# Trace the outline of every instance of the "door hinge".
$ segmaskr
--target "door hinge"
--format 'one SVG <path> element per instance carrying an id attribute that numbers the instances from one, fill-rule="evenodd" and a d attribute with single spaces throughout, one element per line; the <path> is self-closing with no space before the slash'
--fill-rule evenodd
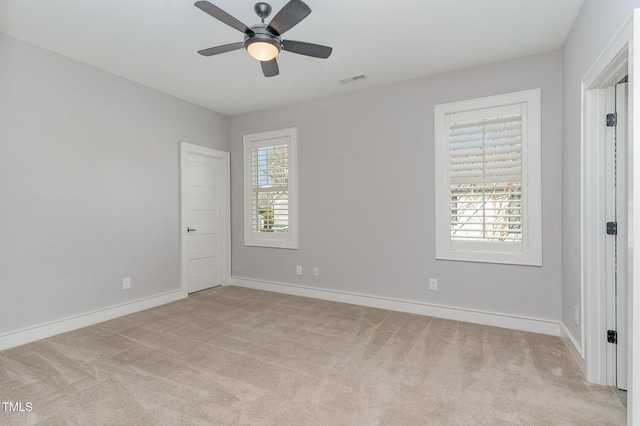
<path id="1" fill-rule="evenodd" d="M 608 235 L 617 235 L 617 222 L 607 222 L 606 226 L 606 230 Z"/>
<path id="2" fill-rule="evenodd" d="M 613 330 L 608 330 L 607 333 L 607 342 L 610 343 L 617 344 L 617 331 Z"/>
<path id="3" fill-rule="evenodd" d="M 617 113 L 611 113 L 606 115 L 606 126 L 609 127 L 613 127 L 617 125 Z"/>

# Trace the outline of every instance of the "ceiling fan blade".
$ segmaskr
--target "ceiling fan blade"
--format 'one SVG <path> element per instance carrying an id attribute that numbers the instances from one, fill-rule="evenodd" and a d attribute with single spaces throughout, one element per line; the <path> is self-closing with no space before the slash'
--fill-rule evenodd
<path id="1" fill-rule="evenodd" d="M 313 57 L 326 59 L 330 56 L 332 52 L 332 48 L 330 47 L 315 44 L 297 41 L 287 40 L 283 40 L 283 49 L 290 52 Z"/>
<path id="2" fill-rule="evenodd" d="M 237 43 L 233 43 L 205 49 L 198 51 L 199 54 L 205 56 L 211 56 L 236 50 L 242 49 L 244 46 L 244 42 L 239 42 Z"/>
<path id="3" fill-rule="evenodd" d="M 281 35 L 296 25 L 311 13 L 311 9 L 301 0 L 290 0 L 275 16 L 269 23 L 267 28 L 269 29 L 277 35 Z"/>
<path id="4" fill-rule="evenodd" d="M 262 70 L 265 77 L 270 77 L 275 76 L 279 74 L 279 70 L 277 62 L 275 58 L 269 61 L 261 61 Z"/>
<path id="5" fill-rule="evenodd" d="M 243 23 L 238 20 L 221 9 L 207 1 L 197 1 L 194 5 L 206 13 L 217 19 L 222 22 L 246 34 L 252 33 L 253 31 Z"/>

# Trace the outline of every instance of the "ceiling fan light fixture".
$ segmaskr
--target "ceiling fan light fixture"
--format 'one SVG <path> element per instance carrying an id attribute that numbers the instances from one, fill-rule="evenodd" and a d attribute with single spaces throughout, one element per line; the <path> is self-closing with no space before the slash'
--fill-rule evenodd
<path id="1" fill-rule="evenodd" d="M 266 39 L 255 39 L 251 40 L 248 40 L 245 45 L 246 49 L 251 56 L 256 59 L 260 61 L 269 61 L 273 59 L 277 56 L 280 51 L 280 47 L 275 41 Z"/>

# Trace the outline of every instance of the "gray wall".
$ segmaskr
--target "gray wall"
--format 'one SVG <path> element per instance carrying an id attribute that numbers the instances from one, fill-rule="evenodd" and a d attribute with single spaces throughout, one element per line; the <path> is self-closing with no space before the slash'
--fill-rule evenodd
<path id="1" fill-rule="evenodd" d="M 0 34 L 0 273 L 0 334 L 179 289 L 179 140 L 227 150 L 227 118 L 218 114 Z M 124 276 L 132 276 L 132 288 L 126 292 L 121 289 Z"/>
<path id="2" fill-rule="evenodd" d="M 232 163 L 232 272 L 234 276 L 301 285 L 362 294 L 557 321 L 561 315 L 561 175 L 562 53 L 558 51 L 406 82 L 394 85 L 311 102 L 236 116 L 229 119 Z M 435 104 L 488 96 L 538 87 L 542 89 L 543 235 L 543 267 L 512 266 L 435 260 L 434 233 L 434 140 L 433 117 Z M 300 248 L 296 250 L 244 247 L 243 242 L 242 215 L 242 135 L 288 127 L 298 127 L 299 164 Z M 439 279 L 439 290 L 435 292 L 427 289 L 428 277 Z M 295 276 L 295 265 L 303 265 L 305 273 L 302 277 Z M 312 277 L 312 266 L 320 267 L 320 277 Z"/>
<path id="3" fill-rule="evenodd" d="M 562 177 L 563 199 L 562 210 L 563 214 L 562 227 L 563 240 L 562 301 L 562 321 L 578 343 L 582 344 L 580 330 L 573 320 L 573 306 L 581 306 L 580 255 L 581 240 L 580 233 L 580 204 L 581 102 L 581 81 L 607 45 L 631 15 L 633 9 L 640 7 L 640 0 L 586 0 L 565 43 L 563 54 L 563 150 Z"/>

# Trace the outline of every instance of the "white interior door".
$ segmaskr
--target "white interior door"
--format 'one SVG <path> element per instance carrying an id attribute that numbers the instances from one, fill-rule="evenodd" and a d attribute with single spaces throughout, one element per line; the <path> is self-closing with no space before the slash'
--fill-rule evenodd
<path id="1" fill-rule="evenodd" d="M 228 217 L 228 193 L 229 153 L 182 142 L 181 151 L 181 193 L 182 215 L 181 219 L 182 229 L 182 277 L 189 293 L 202 290 L 223 284 L 223 279 L 227 255 Z"/>
<path id="2" fill-rule="evenodd" d="M 605 204 L 607 225 L 607 237 L 605 247 L 606 292 L 607 296 L 607 330 L 609 374 L 607 382 L 621 389 L 627 390 L 627 367 L 628 329 L 627 325 L 628 279 L 628 207 L 628 190 L 627 99 L 628 83 L 621 83 L 606 90 L 606 109 L 616 115 L 611 123 L 611 114 L 607 115 L 605 172 L 606 178 Z M 615 224 L 615 233 L 610 226 L 611 222 Z M 615 332 L 615 337 L 609 334 Z"/>
<path id="3" fill-rule="evenodd" d="M 628 207 L 628 141 L 628 82 L 616 85 L 616 114 L 617 118 L 616 131 L 616 220 L 618 224 L 618 234 L 616 238 L 616 252 L 617 262 L 615 286 L 616 294 L 616 328 L 617 334 L 616 357 L 616 386 L 620 389 L 627 390 L 628 354 L 628 314 L 627 310 L 628 298 Z"/>

